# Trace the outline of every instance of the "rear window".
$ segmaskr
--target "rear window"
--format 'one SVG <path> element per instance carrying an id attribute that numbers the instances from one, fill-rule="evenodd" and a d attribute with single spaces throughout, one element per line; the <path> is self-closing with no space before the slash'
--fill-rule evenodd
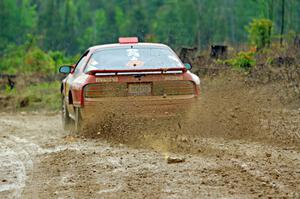
<path id="1" fill-rule="evenodd" d="M 146 69 L 169 68 L 183 68 L 183 65 L 174 52 L 167 48 L 151 47 L 137 47 L 131 48 L 131 46 L 127 46 L 129 47 L 124 47 L 105 49 L 95 52 L 92 56 L 88 63 L 86 68 L 86 72 L 93 70 L 123 70 Z"/>

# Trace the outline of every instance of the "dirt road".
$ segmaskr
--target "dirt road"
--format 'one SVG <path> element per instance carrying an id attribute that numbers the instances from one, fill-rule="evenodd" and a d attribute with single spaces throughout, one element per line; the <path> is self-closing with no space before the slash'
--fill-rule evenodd
<path id="1" fill-rule="evenodd" d="M 257 89 L 253 92 L 250 88 L 243 89 L 239 88 L 235 89 L 230 85 L 227 89 L 223 87 L 205 93 L 205 87 L 199 110 L 190 113 L 189 118 L 193 118 L 187 127 L 179 122 L 169 122 L 170 124 L 155 124 L 149 130 L 139 129 L 135 132 L 130 128 L 126 127 L 126 131 L 119 129 L 120 123 L 113 123 L 109 131 L 92 136 L 73 136 L 62 130 L 59 114 L 35 113 L 24 114 L 20 113 L 9 114 L 0 112 L 0 198 L 260 198 L 300 198 L 300 110 L 296 108 L 289 108 L 280 107 L 272 97 L 260 94 Z M 251 98 L 246 96 L 263 96 L 263 98 Z M 145 127 L 142 122 L 139 126 Z"/>
<path id="2" fill-rule="evenodd" d="M 158 147 L 152 147 L 138 148 L 120 144 L 119 145 L 108 143 L 102 140 L 68 136 L 61 128 L 60 118 L 57 114 L 53 116 L 43 115 L 1 114 L 0 121 L 0 198 L 240 198 L 267 197 L 300 198 L 300 151 L 298 145 L 274 145 L 269 142 L 250 142 L 246 140 L 238 140 L 219 137 L 195 137 L 192 141 L 186 138 L 178 138 L 177 142 L 184 147 L 191 146 L 195 151 L 173 153 Z M 183 158 L 184 162 L 175 164 L 168 164 L 166 158 L 170 156 L 177 158 Z"/>

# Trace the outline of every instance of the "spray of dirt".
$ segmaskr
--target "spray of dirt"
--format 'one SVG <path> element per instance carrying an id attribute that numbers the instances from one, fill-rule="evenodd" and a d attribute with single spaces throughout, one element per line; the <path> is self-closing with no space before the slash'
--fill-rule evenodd
<path id="1" fill-rule="evenodd" d="M 165 114 L 164 117 L 159 116 L 148 110 L 143 110 L 146 106 L 140 106 L 138 111 L 133 111 L 133 103 L 124 104 L 112 103 L 108 105 L 99 107 L 95 107 L 96 113 L 89 117 L 87 127 L 84 131 L 83 136 L 90 138 L 102 139 L 114 143 L 118 143 L 129 145 L 134 147 L 151 148 L 164 154 L 167 159 L 169 152 L 196 153 L 202 150 L 198 147 L 193 149 L 193 143 L 202 138 L 217 137 L 225 139 L 239 139 L 254 141 L 268 141 L 274 143 L 291 143 L 295 144 L 299 143 L 298 127 L 286 129 L 285 120 L 287 112 L 283 113 L 284 107 L 280 102 L 280 98 L 274 93 L 272 88 L 267 86 L 250 86 L 245 83 L 245 77 L 239 73 L 233 72 L 228 72 L 219 75 L 217 78 L 204 79 L 202 87 L 202 94 L 198 101 L 191 107 L 186 106 L 186 108 L 172 115 Z M 296 114 L 294 117 L 296 123 L 299 119 Z"/>

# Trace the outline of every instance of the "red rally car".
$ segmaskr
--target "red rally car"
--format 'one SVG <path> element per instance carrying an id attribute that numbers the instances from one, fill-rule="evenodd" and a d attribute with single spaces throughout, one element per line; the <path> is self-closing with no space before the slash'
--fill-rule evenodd
<path id="1" fill-rule="evenodd" d="M 67 74 L 66 78 L 62 81 L 61 89 L 62 99 L 62 113 L 63 125 L 65 129 L 74 124 L 75 131 L 79 132 L 84 121 L 89 119 L 89 114 L 96 111 L 107 104 L 113 102 L 120 105 L 124 102 L 139 103 L 148 107 L 147 111 L 157 110 L 163 112 L 165 107 L 177 109 L 187 106 L 195 101 L 199 95 L 200 91 L 200 78 L 188 70 L 192 69 L 190 64 L 183 64 L 173 50 L 167 46 L 162 44 L 146 43 L 139 43 L 137 38 L 133 37 L 131 38 L 119 38 L 119 43 L 91 47 L 84 53 L 75 65 L 59 67 L 60 73 Z M 131 104 L 126 103 L 125 107 Z M 159 115 L 157 111 L 154 115 Z"/>

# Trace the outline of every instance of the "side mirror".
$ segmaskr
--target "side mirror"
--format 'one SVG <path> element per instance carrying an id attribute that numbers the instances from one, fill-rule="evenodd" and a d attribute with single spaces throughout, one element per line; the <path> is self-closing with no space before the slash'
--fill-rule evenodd
<path id="1" fill-rule="evenodd" d="M 62 66 L 59 68 L 59 72 L 64 74 L 68 74 L 71 73 L 72 69 L 72 67 L 70 66 Z"/>
<path id="2" fill-rule="evenodd" d="M 184 65 L 187 70 L 191 70 L 192 69 L 192 65 L 188 63 L 185 63 Z"/>

